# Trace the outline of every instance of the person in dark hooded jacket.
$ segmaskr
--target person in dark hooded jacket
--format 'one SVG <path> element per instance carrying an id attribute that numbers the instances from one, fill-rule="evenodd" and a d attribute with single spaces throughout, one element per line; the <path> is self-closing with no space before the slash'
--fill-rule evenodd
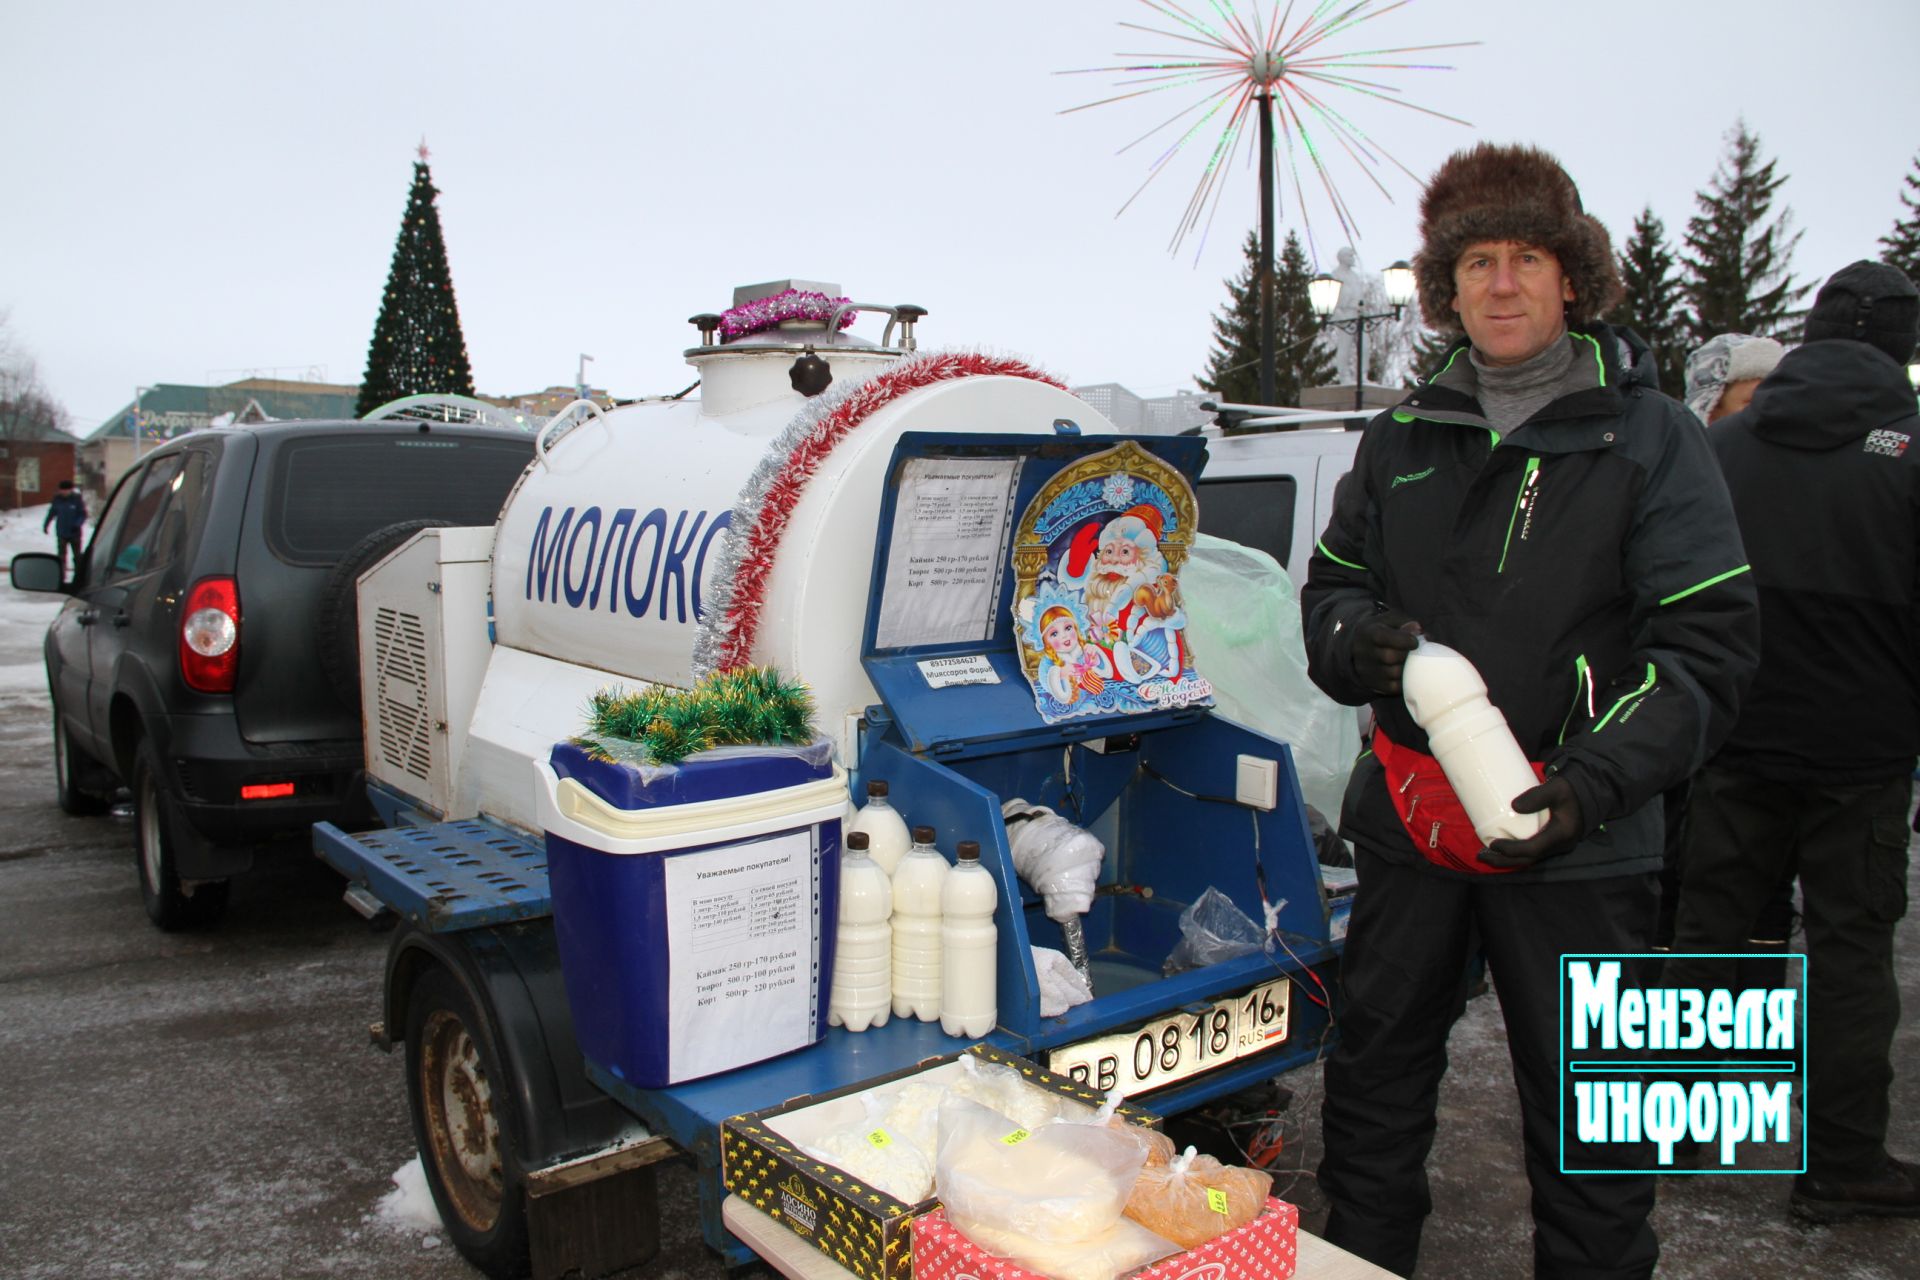
<path id="1" fill-rule="evenodd" d="M 1481 145 L 1448 158 L 1425 189 L 1416 277 L 1426 323 L 1464 335 L 1427 383 L 1368 425 L 1301 592 L 1311 677 L 1338 702 L 1372 704 L 1378 728 L 1349 785 L 1340 830 L 1354 845 L 1359 884 L 1343 956 L 1337 1042 L 1326 1065 L 1320 1186 L 1329 1199 L 1328 1239 L 1394 1272 L 1412 1274 L 1430 1201 L 1425 1174 L 1449 1029 L 1463 1008 L 1461 977 L 1477 936 L 1498 993 L 1521 1103 L 1525 1166 L 1532 1190 L 1536 1276 L 1648 1277 L 1659 1254 L 1650 1223 L 1654 1177 L 1561 1172 L 1650 1166 L 1586 1148 L 1561 1131 L 1560 954 L 1645 951 L 1664 839 L 1660 794 L 1699 766 L 1729 728 L 1758 652 L 1757 608 L 1727 493 L 1697 420 L 1658 391 L 1647 345 L 1599 321 L 1622 288 L 1608 238 L 1557 161 L 1534 148 Z M 1512 810 L 1546 815 L 1538 834 L 1481 844 L 1401 695 L 1401 671 L 1419 632 L 1466 655 L 1543 781 L 1511 799 Z"/>
<path id="2" fill-rule="evenodd" d="M 1920 746 L 1920 451 L 1912 447 L 1920 422 L 1905 368 L 1920 329 L 1920 292 L 1894 267 L 1861 260 L 1824 284 L 1805 323 L 1805 338 L 1757 388 L 1750 407 L 1715 424 L 1708 432 L 1733 497 L 1759 593 L 1763 638 L 1760 669 L 1731 734 L 1694 786 L 1674 945 L 1675 952 L 1744 952 L 1750 924 L 1775 884 L 1799 876 L 1807 946 L 1807 1170 L 1796 1178 L 1790 1202 L 1796 1215 L 1825 1222 L 1866 1215 L 1920 1216 L 1920 1171 L 1886 1152 L 1892 1041 L 1900 1013 L 1893 961 L 1894 927 L 1905 912 L 1912 774 Z M 1728 961 L 1687 960 L 1690 982 L 1731 986 Z"/>

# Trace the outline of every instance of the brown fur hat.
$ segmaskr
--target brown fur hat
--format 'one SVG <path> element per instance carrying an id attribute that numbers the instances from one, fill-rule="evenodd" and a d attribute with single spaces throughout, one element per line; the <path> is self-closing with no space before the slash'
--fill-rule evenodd
<path id="1" fill-rule="evenodd" d="M 1452 335 L 1464 331 L 1451 304 L 1455 296 L 1454 267 L 1460 253 L 1480 241 L 1513 241 L 1547 248 L 1554 253 L 1576 296 L 1567 307 L 1567 324 L 1577 326 L 1597 320 L 1617 303 L 1624 290 L 1606 228 L 1584 212 L 1576 185 L 1554 158 L 1535 147 L 1484 143 L 1451 155 L 1429 180 L 1421 202 L 1421 248 L 1414 261 L 1422 317 L 1430 327 Z"/>

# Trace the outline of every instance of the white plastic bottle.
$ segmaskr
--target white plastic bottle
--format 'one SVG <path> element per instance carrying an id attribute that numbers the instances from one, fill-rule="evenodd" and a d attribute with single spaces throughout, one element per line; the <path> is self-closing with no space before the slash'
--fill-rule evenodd
<path id="1" fill-rule="evenodd" d="M 928 1023 L 940 1019 L 942 1003 L 942 889 L 952 869 L 934 844 L 935 832 L 930 826 L 912 828 L 912 846 L 896 868 L 892 880 L 893 975 L 892 1011 L 898 1018 L 915 1017 Z"/>
<path id="2" fill-rule="evenodd" d="M 892 807 L 888 799 L 888 783 L 882 780 L 868 781 L 866 804 L 856 812 L 846 830 L 865 832 L 869 837 L 869 855 L 890 878 L 911 845 L 908 826 L 900 812 Z"/>
<path id="3" fill-rule="evenodd" d="M 1510 807 L 1513 798 L 1540 783 L 1499 709 L 1488 700 L 1486 684 L 1472 663 L 1456 650 L 1422 637 L 1405 660 L 1401 690 L 1408 710 L 1428 736 L 1430 749 L 1464 808 L 1478 838 L 1486 843 L 1499 838 L 1526 839 L 1538 833 L 1548 817 L 1545 813 L 1519 814 Z"/>
<path id="4" fill-rule="evenodd" d="M 839 910 L 829 1004 L 829 1023 L 856 1032 L 885 1025 L 891 1012 L 891 889 L 887 877 L 869 855 L 869 836 L 856 830 L 844 836 L 841 866 Z"/>
<path id="5" fill-rule="evenodd" d="M 958 863 L 949 871 L 942 893 L 943 972 L 941 1026 L 946 1035 L 979 1039 L 993 1031 L 997 1017 L 996 932 L 993 916 L 998 895 L 994 877 L 979 861 L 979 843 L 964 840 L 957 845 Z"/>

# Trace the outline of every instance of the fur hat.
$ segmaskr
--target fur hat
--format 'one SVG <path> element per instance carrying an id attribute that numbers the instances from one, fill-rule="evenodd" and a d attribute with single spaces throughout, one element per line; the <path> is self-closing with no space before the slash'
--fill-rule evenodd
<path id="1" fill-rule="evenodd" d="M 1773 339 L 1735 333 L 1725 333 L 1713 337 L 1689 354 L 1685 369 L 1685 401 L 1704 424 L 1730 384 L 1748 380 L 1765 379 L 1784 357 L 1785 348 Z"/>
<path id="2" fill-rule="evenodd" d="M 1452 335 L 1464 332 L 1452 304 L 1455 297 L 1454 268 L 1459 255 L 1474 242 L 1509 241 L 1541 246 L 1553 252 L 1576 297 L 1567 307 L 1567 323 L 1578 326 L 1598 319 L 1614 306 L 1624 291 L 1606 228 L 1584 212 L 1576 185 L 1554 158 L 1537 148 L 1483 143 L 1450 156 L 1428 182 L 1421 204 L 1421 248 L 1414 262 L 1421 313 L 1428 326 Z"/>
<path id="3" fill-rule="evenodd" d="M 1899 268 L 1862 259 L 1836 272 L 1820 289 L 1805 322 L 1804 341 L 1848 339 L 1869 343 L 1904 365 L 1914 352 L 1920 321 L 1920 292 Z"/>

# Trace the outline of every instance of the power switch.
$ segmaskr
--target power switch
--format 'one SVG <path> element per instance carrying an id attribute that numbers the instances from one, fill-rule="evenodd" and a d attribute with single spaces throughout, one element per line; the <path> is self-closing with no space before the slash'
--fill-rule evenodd
<path id="1" fill-rule="evenodd" d="M 1276 760 L 1240 754 L 1237 758 L 1235 797 L 1240 804 L 1265 810 L 1272 810 L 1277 806 L 1278 764 Z"/>

